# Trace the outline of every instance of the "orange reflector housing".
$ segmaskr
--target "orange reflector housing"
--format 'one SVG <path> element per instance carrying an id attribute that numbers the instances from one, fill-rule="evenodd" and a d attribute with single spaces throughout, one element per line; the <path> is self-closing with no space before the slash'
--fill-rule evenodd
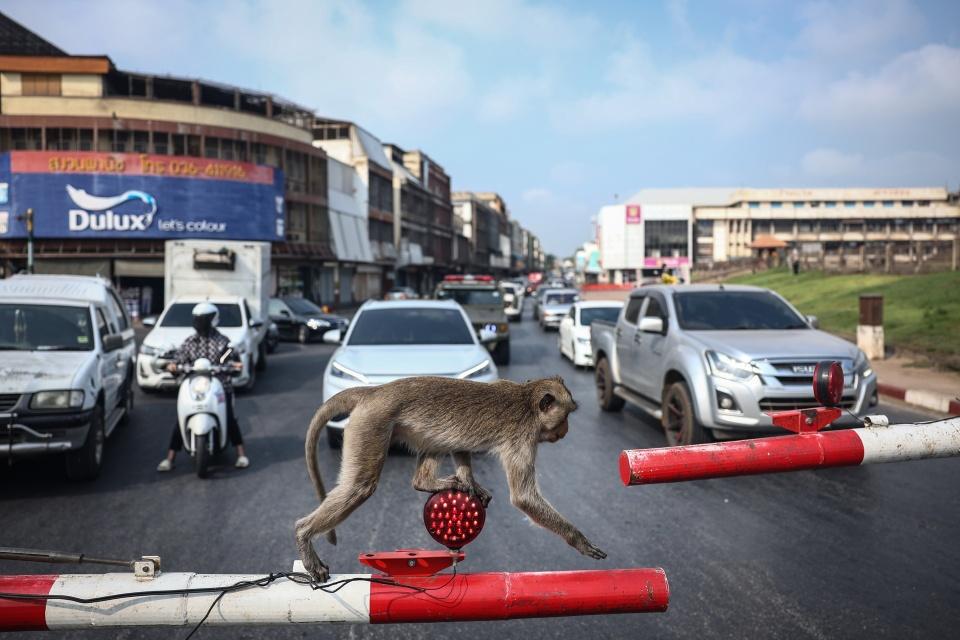
<path id="1" fill-rule="evenodd" d="M 480 501 L 466 493 L 458 491 L 442 491 L 433 494 L 426 502 L 423 513 L 424 523 L 430 536 L 439 543 L 451 549 L 459 549 L 476 539 L 483 527 L 485 520 L 485 509 Z"/>
<path id="2" fill-rule="evenodd" d="M 835 407 L 839 406 L 842 398 L 844 382 L 844 376 L 841 364 L 835 361 L 822 361 L 816 365 L 813 378 L 813 387 L 815 399 L 822 405 L 828 407 Z"/>

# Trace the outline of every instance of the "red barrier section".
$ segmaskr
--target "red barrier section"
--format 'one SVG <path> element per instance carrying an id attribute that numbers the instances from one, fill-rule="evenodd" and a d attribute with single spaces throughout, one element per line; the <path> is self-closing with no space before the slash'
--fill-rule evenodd
<path id="1" fill-rule="evenodd" d="M 0 599 L 0 618 L 2 630 L 7 631 L 47 630 L 45 615 L 46 602 L 42 600 L 8 600 Z M 49 594 L 51 588 L 57 579 L 58 575 L 30 575 L 26 576 L 0 576 L 0 592 L 24 594 Z"/>
<path id="2" fill-rule="evenodd" d="M 768 438 L 697 445 L 622 451 L 619 462 L 620 477 L 625 485 L 650 484 L 732 476 L 771 473 L 827 467 L 859 465 L 864 457 L 864 443 L 854 430 L 835 431 L 781 436 Z"/>
<path id="3" fill-rule="evenodd" d="M 402 578 L 404 584 L 429 589 L 424 592 L 417 592 L 403 587 L 373 583 L 370 592 L 370 622 L 377 623 L 467 621 L 621 613 L 664 612 L 669 605 L 669 586 L 663 569 L 636 569 L 527 573 L 494 573 L 439 575 L 422 578 Z"/>

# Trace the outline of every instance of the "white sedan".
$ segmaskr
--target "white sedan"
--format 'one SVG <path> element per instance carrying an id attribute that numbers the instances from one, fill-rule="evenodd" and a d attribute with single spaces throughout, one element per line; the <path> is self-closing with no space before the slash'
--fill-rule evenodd
<path id="1" fill-rule="evenodd" d="M 569 358 L 575 366 L 593 366 L 593 355 L 591 349 L 591 334 L 590 325 L 596 319 L 616 322 L 623 305 L 623 302 L 609 301 L 579 301 L 574 304 L 560 323 L 559 328 L 558 346 L 561 355 Z"/>
<path id="2" fill-rule="evenodd" d="M 324 402 L 337 393 L 348 388 L 379 385 L 401 378 L 429 375 L 492 382 L 499 378 L 497 368 L 462 307 L 454 301 L 399 300 L 395 301 L 370 301 L 361 306 L 354 317 L 340 347 L 332 354 L 324 372 L 322 398 Z M 336 416 L 326 427 L 329 444 L 334 447 L 341 445 L 344 429 L 348 427 L 349 416 Z M 324 335 L 324 340 L 328 341 L 340 332 L 333 330 Z M 483 338 L 496 337 L 494 332 L 488 337 L 483 329 Z"/>

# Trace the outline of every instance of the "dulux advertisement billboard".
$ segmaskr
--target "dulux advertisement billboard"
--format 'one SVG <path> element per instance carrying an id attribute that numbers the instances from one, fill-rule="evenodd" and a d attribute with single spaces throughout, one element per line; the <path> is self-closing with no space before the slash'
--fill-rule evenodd
<path id="1" fill-rule="evenodd" d="M 29 207 L 34 211 L 35 238 L 105 238 L 150 239 L 208 238 L 239 240 L 279 241 L 285 238 L 284 184 L 282 172 L 273 167 L 216 159 L 140 154 L 52 151 L 16 151 L 0 154 L 0 238 L 26 238 L 27 232 L 23 215 Z"/>

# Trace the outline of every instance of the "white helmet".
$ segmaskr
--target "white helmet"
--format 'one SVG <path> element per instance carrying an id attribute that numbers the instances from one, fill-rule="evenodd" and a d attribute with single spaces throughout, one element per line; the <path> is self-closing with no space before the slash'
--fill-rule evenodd
<path id="1" fill-rule="evenodd" d="M 217 326 L 219 318 L 219 310 L 215 305 L 209 302 L 201 302 L 194 306 L 192 313 L 194 329 L 199 333 L 205 335 L 209 333 L 210 329 Z"/>

